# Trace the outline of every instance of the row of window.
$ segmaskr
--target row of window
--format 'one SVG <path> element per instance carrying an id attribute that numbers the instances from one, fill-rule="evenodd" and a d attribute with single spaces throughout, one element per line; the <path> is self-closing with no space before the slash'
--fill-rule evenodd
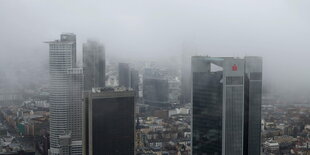
<path id="1" fill-rule="evenodd" d="M 50 48 L 53 49 L 66 48 L 70 48 L 73 46 L 70 44 L 50 44 Z"/>

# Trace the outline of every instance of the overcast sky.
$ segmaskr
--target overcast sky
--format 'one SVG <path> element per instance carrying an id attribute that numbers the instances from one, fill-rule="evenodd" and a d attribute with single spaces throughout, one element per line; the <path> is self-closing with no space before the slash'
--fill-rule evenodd
<path id="1" fill-rule="evenodd" d="M 262 56 L 264 60 L 264 78 L 266 83 L 289 92 L 298 90 L 310 96 L 310 63 L 309 59 L 310 41 L 310 0 L 304 0 L 125 0 L 121 1 L 115 0 L 106 1 L 102 0 L 95 1 L 63 0 L 44 1 L 40 0 L 2 0 L 0 6 L 0 69 L 11 67 L 16 68 L 27 68 L 27 64 L 31 64 L 30 71 L 36 70 L 42 64 L 46 64 L 48 51 L 48 46 L 42 42 L 58 39 L 61 32 L 71 32 L 77 34 L 78 44 L 78 52 L 81 53 L 82 43 L 89 38 L 95 38 L 105 44 L 107 55 L 133 59 L 155 59 L 180 56 L 184 44 L 190 45 L 194 50 L 189 52 L 201 55 L 242 57 L 246 55 L 253 55 Z"/>

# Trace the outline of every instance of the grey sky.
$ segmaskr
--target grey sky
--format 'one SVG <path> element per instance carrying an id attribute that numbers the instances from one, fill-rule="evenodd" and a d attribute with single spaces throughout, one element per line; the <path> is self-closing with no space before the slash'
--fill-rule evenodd
<path id="1" fill-rule="evenodd" d="M 78 52 L 81 52 L 82 43 L 88 38 L 96 38 L 106 45 L 107 56 L 117 56 L 121 58 L 142 59 L 146 58 L 151 59 L 166 58 L 181 54 L 183 44 L 187 43 L 194 48 L 193 54 L 216 56 L 235 56 L 256 55 L 264 57 L 264 79 L 272 86 L 280 86 L 285 90 L 298 90 L 310 95 L 310 63 L 309 59 L 310 39 L 310 0 L 304 0 L 129 0 L 120 1 L 116 0 L 105 1 L 101 0 L 96 1 L 62 0 L 45 1 L 39 0 L 2 0 L 0 7 L 0 69 L 7 66 L 14 66 L 14 68 L 25 67 L 29 62 L 33 66 L 30 71 L 34 70 L 47 61 L 48 48 L 44 41 L 58 39 L 61 32 L 72 32 L 77 35 L 78 43 Z"/>

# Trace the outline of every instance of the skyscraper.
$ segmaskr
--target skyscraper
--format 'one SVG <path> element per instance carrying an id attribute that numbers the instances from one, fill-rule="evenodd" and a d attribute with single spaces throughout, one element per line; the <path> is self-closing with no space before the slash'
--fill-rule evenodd
<path id="1" fill-rule="evenodd" d="M 135 91 L 135 95 L 137 99 L 139 95 L 139 74 L 138 70 L 135 69 L 130 67 L 131 66 L 127 63 L 119 63 L 119 67 L 118 65 L 119 71 L 119 86 L 128 87 L 126 88 L 131 88 Z"/>
<path id="2" fill-rule="evenodd" d="M 85 93 L 84 103 L 83 122 L 83 155 L 90 155 L 119 154 L 134 155 L 135 151 L 135 114 L 134 91 L 126 89 L 121 87 L 122 88 L 98 88 L 91 91 Z"/>
<path id="3" fill-rule="evenodd" d="M 160 74 L 157 70 L 151 69 L 145 69 L 144 75 L 143 78 L 143 97 L 144 103 L 149 105 L 159 107 L 163 106 L 167 106 L 169 103 L 169 87 L 168 80 L 166 79 L 162 76 Z"/>
<path id="4" fill-rule="evenodd" d="M 132 88 L 134 90 L 135 94 L 136 101 L 138 99 L 139 95 L 139 74 L 138 70 L 131 68 L 130 73 L 130 88 Z"/>
<path id="5" fill-rule="evenodd" d="M 60 154 L 59 136 L 64 135 L 68 130 L 68 110 L 67 97 L 68 99 L 67 93 L 68 83 L 67 70 L 71 68 L 76 66 L 76 36 L 73 34 L 61 34 L 61 39 L 59 40 L 49 42 L 49 63 L 50 85 L 50 100 L 49 98 L 50 104 L 50 150 L 51 154 Z"/>
<path id="6" fill-rule="evenodd" d="M 104 46 L 99 43 L 95 41 L 88 40 L 87 43 L 83 43 L 83 66 L 85 79 L 84 84 L 84 89 L 87 90 L 91 90 L 92 87 L 104 87 L 105 85 L 105 51 Z"/>
<path id="7" fill-rule="evenodd" d="M 193 134 L 192 143 L 193 155 L 207 154 L 240 155 L 259 155 L 260 152 L 249 150 L 260 148 L 260 127 L 256 124 L 260 124 L 261 88 L 261 73 L 262 69 L 261 64 L 261 58 L 255 57 L 246 57 L 245 59 L 231 58 L 215 58 L 200 56 L 194 56 L 192 59 L 192 81 L 193 91 L 192 95 L 193 109 L 193 117 L 192 124 Z M 260 79 L 260 82 L 254 81 L 251 82 L 251 73 L 253 78 L 257 80 Z M 250 140 L 259 141 L 250 143 Z"/>
<path id="8" fill-rule="evenodd" d="M 191 72 L 190 56 L 191 55 L 186 52 L 189 49 L 185 50 L 185 48 L 183 52 L 182 51 L 182 56 L 181 73 L 181 91 L 180 102 L 183 104 L 190 103 L 191 101 L 191 74 L 190 76 Z"/>
<path id="9" fill-rule="evenodd" d="M 68 102 L 68 121 L 69 131 L 71 131 L 72 140 L 81 140 L 82 138 L 82 116 L 81 118 L 82 110 L 82 104 L 83 84 L 83 69 L 81 68 L 70 68 L 72 69 L 68 69 L 67 73 L 68 77 L 68 87 L 67 91 L 68 97 L 67 104 Z"/>
<path id="10" fill-rule="evenodd" d="M 70 141 L 71 139 L 70 145 L 72 145 L 73 146 L 69 147 L 75 151 L 71 151 L 72 154 L 77 155 L 81 155 L 82 153 L 82 147 L 81 143 L 82 139 L 82 105 L 83 85 L 83 69 L 81 68 L 72 68 L 67 70 L 68 82 L 67 96 L 68 96 L 67 102 L 68 106 L 68 132 L 70 132 Z"/>
<path id="11" fill-rule="evenodd" d="M 119 86 L 128 87 L 126 88 L 130 87 L 130 77 L 131 79 L 130 72 L 130 68 L 128 63 L 119 63 Z"/>
<path id="12" fill-rule="evenodd" d="M 261 139 L 261 114 L 262 92 L 262 58 L 258 57 L 245 57 L 245 62 L 246 66 L 245 68 L 247 79 L 248 88 L 247 92 L 248 92 L 247 98 L 248 106 L 248 116 L 249 116 L 247 121 L 248 123 L 248 138 L 247 142 L 248 144 L 248 148 L 247 150 L 249 155 L 259 155 L 261 151 L 260 149 Z"/>

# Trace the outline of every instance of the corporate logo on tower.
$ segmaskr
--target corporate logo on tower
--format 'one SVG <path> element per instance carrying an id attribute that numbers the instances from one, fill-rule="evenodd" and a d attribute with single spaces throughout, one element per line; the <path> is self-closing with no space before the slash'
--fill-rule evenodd
<path id="1" fill-rule="evenodd" d="M 238 69 L 238 67 L 235 63 L 232 67 L 232 71 L 237 71 Z"/>

